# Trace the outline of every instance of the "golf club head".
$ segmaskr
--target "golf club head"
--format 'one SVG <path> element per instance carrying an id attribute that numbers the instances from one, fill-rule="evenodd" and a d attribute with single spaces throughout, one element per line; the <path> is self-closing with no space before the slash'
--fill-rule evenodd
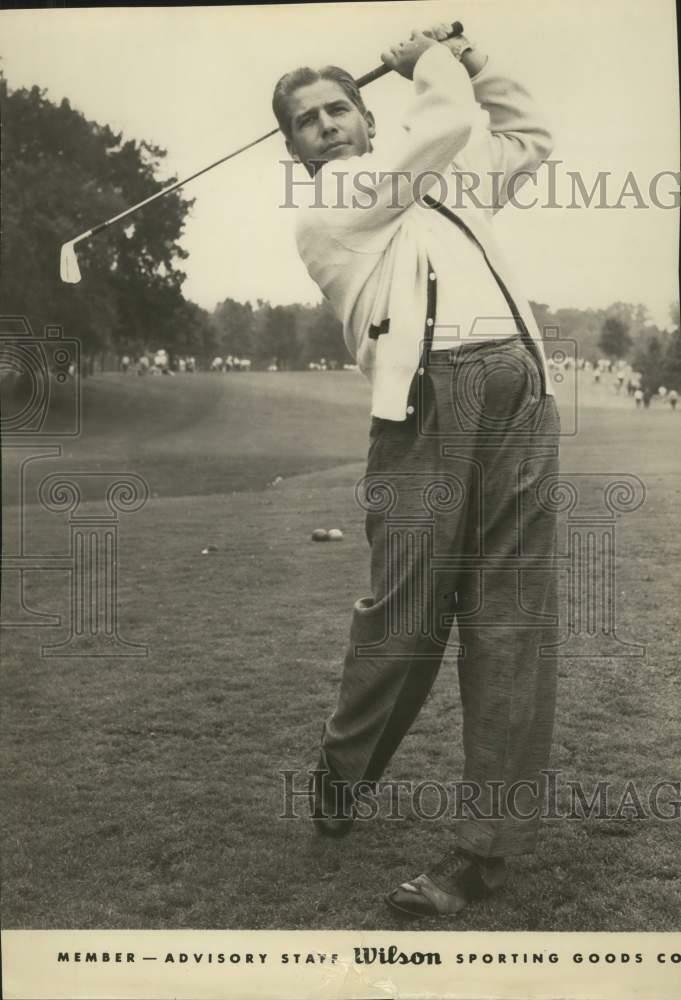
<path id="1" fill-rule="evenodd" d="M 62 245 L 60 259 L 60 277 L 63 282 L 70 283 L 79 283 L 81 280 L 81 274 L 75 250 L 75 241 L 71 241 Z"/>

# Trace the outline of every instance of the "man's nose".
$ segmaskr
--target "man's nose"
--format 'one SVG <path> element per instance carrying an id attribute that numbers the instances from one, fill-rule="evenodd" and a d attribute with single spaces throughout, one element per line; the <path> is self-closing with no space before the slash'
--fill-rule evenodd
<path id="1" fill-rule="evenodd" d="M 324 137 L 337 131 L 337 127 L 333 117 L 322 111 L 320 115 L 320 123 L 322 132 Z"/>

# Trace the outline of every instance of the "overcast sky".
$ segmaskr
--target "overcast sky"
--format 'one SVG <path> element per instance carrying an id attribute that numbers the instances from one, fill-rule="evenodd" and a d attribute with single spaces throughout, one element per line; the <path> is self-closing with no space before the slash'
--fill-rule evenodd
<path id="1" fill-rule="evenodd" d="M 39 84 L 56 103 L 65 97 L 88 117 L 123 131 L 126 138 L 148 139 L 168 150 L 164 175 L 185 176 L 273 127 L 270 101 L 273 85 L 282 73 L 301 64 L 337 63 L 358 76 L 380 62 L 380 51 L 414 27 L 424 28 L 434 21 L 460 19 L 478 47 L 511 68 L 539 100 L 554 128 L 559 202 L 570 202 L 569 170 L 582 172 L 589 189 L 600 170 L 612 171 L 607 190 L 610 202 L 617 201 L 628 172 L 633 171 L 648 204 L 650 179 L 661 171 L 679 171 L 679 114 L 674 3 L 669 0 L 466 0 L 454 3 L 419 2 L 231 7 L 1 11 L 2 63 L 10 88 Z M 653 207 L 641 210 L 630 197 L 624 209 L 508 208 L 495 218 L 498 234 L 530 298 L 559 306 L 604 307 L 616 300 L 646 303 L 657 323 L 667 326 L 669 305 L 677 297 L 679 211 Z M 264 298 L 276 303 L 319 300 L 318 292 L 298 260 L 293 239 L 294 211 L 277 208 L 283 199 L 283 145 L 278 136 L 187 186 L 186 194 L 196 199 L 183 242 L 187 250 L 185 294 L 209 309 L 227 296 L 243 300 Z M 365 99 L 377 116 L 379 139 L 398 127 L 410 84 L 392 74 L 365 90 Z M 658 190 L 668 204 L 678 185 L 669 178 Z"/>

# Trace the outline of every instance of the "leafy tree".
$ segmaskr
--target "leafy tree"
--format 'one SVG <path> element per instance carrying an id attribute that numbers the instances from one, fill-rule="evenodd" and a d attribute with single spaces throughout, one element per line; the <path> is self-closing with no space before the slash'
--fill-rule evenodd
<path id="1" fill-rule="evenodd" d="M 45 323 L 62 323 L 68 336 L 79 337 L 85 357 L 143 346 L 149 337 L 150 320 L 160 332 L 169 350 L 180 331 L 178 325 L 184 275 L 177 265 L 187 254 L 179 245 L 186 214 L 192 203 L 176 192 L 137 214 L 132 227 L 117 226 L 77 247 L 84 280 L 78 285 L 64 285 L 58 276 L 60 244 L 172 183 L 173 178 L 161 183 L 155 176 L 166 152 L 149 142 L 122 141 L 121 134 L 86 118 L 65 100 L 56 106 L 38 86 L 11 91 L 0 75 L 0 97 L 3 107 L 3 232 L 0 277 L 0 296 L 4 313 L 25 314 L 38 331 Z"/>
<path id="2" fill-rule="evenodd" d="M 598 344 L 603 317 L 603 312 L 591 309 L 561 308 L 555 311 L 555 323 L 558 327 L 561 337 L 576 340 L 579 356 L 594 363 L 599 358 L 601 353 Z"/>
<path id="3" fill-rule="evenodd" d="M 618 301 L 609 306 L 605 311 L 606 317 L 615 317 L 625 324 L 634 337 L 645 327 L 649 324 L 650 320 L 648 308 L 641 303 L 635 304 Z"/>
<path id="4" fill-rule="evenodd" d="M 345 344 L 342 329 L 342 325 L 335 315 L 328 301 L 324 299 L 321 303 L 309 309 L 305 318 L 304 339 L 304 350 L 301 354 L 301 358 L 306 365 L 310 361 L 317 361 L 322 358 L 341 364 L 351 362 L 352 358 Z"/>
<path id="5" fill-rule="evenodd" d="M 639 346 L 634 356 L 633 365 L 634 369 L 642 373 L 642 388 L 644 392 L 648 391 L 654 393 L 665 382 L 664 369 L 664 352 L 662 343 L 658 336 L 652 336 L 647 342 Z"/>
<path id="6" fill-rule="evenodd" d="M 206 367 L 215 355 L 214 334 L 210 313 L 193 302 L 183 299 L 173 311 L 170 326 L 162 331 L 158 331 L 156 344 L 145 344 L 148 349 L 172 343 L 171 356 L 194 357 L 201 366 Z"/>
<path id="7" fill-rule="evenodd" d="M 296 330 L 295 313 L 291 308 L 284 306 L 278 306 L 272 307 L 268 305 L 264 310 L 257 347 L 258 355 L 262 361 L 272 360 L 281 368 L 288 368 L 294 365 L 296 354 Z"/>
<path id="8" fill-rule="evenodd" d="M 667 387 L 681 391 L 681 329 L 677 328 L 670 336 L 665 354 L 663 368 L 664 382 Z"/>
<path id="9" fill-rule="evenodd" d="M 215 339 L 216 353 L 222 356 L 231 355 L 250 358 L 255 352 L 255 329 L 253 308 L 250 303 L 241 303 L 231 298 L 227 298 L 216 306 L 212 318 L 212 322 Z"/>
<path id="10" fill-rule="evenodd" d="M 604 354 L 608 357 L 621 359 L 627 355 L 632 345 L 632 339 L 627 324 L 615 316 L 608 316 L 603 324 L 599 341 L 599 346 Z"/>
<path id="11" fill-rule="evenodd" d="M 647 330 L 648 335 L 640 338 L 633 365 L 642 372 L 644 387 L 653 392 L 663 384 L 669 389 L 681 390 L 681 331 L 679 327 L 679 305 L 677 300 L 670 307 L 670 317 L 675 328 L 671 332 L 654 329 L 652 334 Z"/>

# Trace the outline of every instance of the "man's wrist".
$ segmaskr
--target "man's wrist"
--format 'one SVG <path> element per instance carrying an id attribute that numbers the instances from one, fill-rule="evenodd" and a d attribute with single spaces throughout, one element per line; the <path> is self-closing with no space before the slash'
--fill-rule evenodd
<path id="1" fill-rule="evenodd" d="M 475 76 L 484 66 L 488 58 L 476 48 L 473 42 L 464 35 L 459 35 L 443 43 L 462 64 L 467 71 L 470 77 Z"/>
<path id="2" fill-rule="evenodd" d="M 447 39 L 444 43 L 458 60 L 461 61 L 463 55 L 474 48 L 473 44 L 465 35 L 461 34 Z"/>
<path id="3" fill-rule="evenodd" d="M 471 78 L 475 77 L 483 69 L 489 57 L 476 48 L 472 48 L 463 54 L 461 61 Z"/>

